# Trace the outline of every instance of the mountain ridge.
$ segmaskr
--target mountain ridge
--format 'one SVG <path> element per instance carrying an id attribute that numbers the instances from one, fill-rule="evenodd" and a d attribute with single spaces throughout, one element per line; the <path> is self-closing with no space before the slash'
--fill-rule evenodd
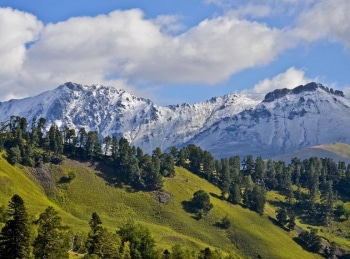
<path id="1" fill-rule="evenodd" d="M 350 137 L 346 135 L 346 130 L 350 125 L 350 102 L 341 91 L 330 89 L 320 84 L 311 83 L 291 89 L 278 89 L 266 94 L 264 98 L 259 99 L 249 94 L 229 94 L 194 104 L 185 103 L 176 105 L 160 106 L 148 99 L 137 97 L 120 89 L 99 85 L 85 86 L 71 82 L 67 82 L 53 90 L 44 92 L 36 96 L 18 100 L 12 100 L 0 103 L 0 121 L 7 121 L 11 115 L 26 117 L 29 121 L 34 117 L 46 117 L 48 125 L 55 124 L 60 127 L 66 126 L 79 130 L 82 126 L 89 130 L 97 130 L 101 136 L 112 135 L 119 137 L 125 137 L 133 145 L 141 147 L 144 151 L 150 153 L 157 147 L 166 150 L 173 146 L 181 147 L 188 144 L 196 144 L 211 152 L 217 157 L 226 157 L 234 155 L 260 155 L 266 158 L 325 143 L 339 142 L 350 143 Z M 337 126 L 333 134 L 329 134 L 328 129 Z"/>

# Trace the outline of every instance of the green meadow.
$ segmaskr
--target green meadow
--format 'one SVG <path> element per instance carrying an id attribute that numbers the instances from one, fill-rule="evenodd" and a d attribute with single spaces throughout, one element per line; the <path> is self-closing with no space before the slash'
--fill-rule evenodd
<path id="1" fill-rule="evenodd" d="M 220 199 L 221 192 L 218 188 L 188 171 L 182 168 L 177 167 L 175 176 L 171 178 L 165 178 L 162 192 L 134 192 L 127 186 L 113 187 L 101 177 L 101 172 L 95 171 L 90 165 L 66 159 L 61 165 L 49 165 L 50 173 L 55 186 L 52 190 L 46 190 L 40 185 L 40 181 L 35 177 L 30 168 L 13 166 L 8 163 L 3 154 L 0 158 L 0 205 L 6 205 L 13 194 L 19 194 L 25 201 L 29 213 L 34 219 L 48 206 L 53 206 L 60 214 L 64 223 L 70 227 L 73 232 L 82 232 L 87 233 L 89 229 L 88 224 L 92 212 L 97 212 L 103 221 L 103 225 L 112 231 L 116 231 L 125 221 L 131 218 L 149 228 L 156 241 L 157 247 L 162 250 L 169 249 L 176 243 L 196 250 L 208 247 L 219 250 L 226 255 L 232 254 L 232 258 L 255 258 L 259 255 L 263 258 L 322 258 L 321 256 L 306 251 L 293 240 L 296 235 L 295 231 L 288 232 L 276 225 L 268 218 L 274 216 L 274 208 L 271 204 L 267 203 L 263 217 L 238 205 L 233 205 Z M 214 207 L 206 216 L 199 220 L 183 209 L 183 202 L 191 199 L 194 192 L 201 189 L 209 193 Z M 232 223 L 229 229 L 218 228 L 218 223 L 226 215 Z M 59 180 L 72 174 L 75 176 L 72 180 L 63 182 Z M 78 258 L 73 253 L 70 258 Z M 159 197 L 165 197 L 161 203 Z"/>

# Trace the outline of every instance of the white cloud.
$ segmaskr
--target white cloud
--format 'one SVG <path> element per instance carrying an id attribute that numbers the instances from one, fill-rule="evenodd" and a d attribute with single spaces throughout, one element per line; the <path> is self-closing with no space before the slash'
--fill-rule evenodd
<path id="1" fill-rule="evenodd" d="M 23 63 L 26 58 L 26 44 L 36 40 L 42 27 L 42 23 L 36 19 L 33 15 L 8 8 L 0 8 L 0 55 L 1 59 L 0 68 L 0 78 L 3 80 L 16 75 L 21 69 Z"/>
<path id="2" fill-rule="evenodd" d="M 27 18 L 25 32 L 32 32 L 19 40 L 9 40 L 9 45 L 22 47 L 21 57 L 11 53 L 8 60 L 13 60 L 13 67 L 17 69 L 15 75 L 3 70 L 11 79 L 1 84 L 2 90 L 10 91 L 3 95 L 20 97 L 50 89 L 67 81 L 72 81 L 85 84 L 101 83 L 120 86 L 128 90 L 136 90 L 129 87 L 128 82 L 164 83 L 196 83 L 213 84 L 226 80 L 233 74 L 244 69 L 267 64 L 286 48 L 291 46 L 286 39 L 283 31 L 271 28 L 263 24 L 241 19 L 229 14 L 205 20 L 196 26 L 189 29 L 178 35 L 171 35 L 172 26 L 178 25 L 178 17 L 166 16 L 159 17 L 155 20 L 146 20 L 141 10 L 135 9 L 124 11 L 114 11 L 107 15 L 101 15 L 94 17 L 78 17 L 54 24 L 49 24 L 42 28 L 40 23 L 32 15 L 16 11 L 11 11 Z M 26 50 L 24 43 L 34 40 L 40 31 L 40 38 Z M 4 23 L 2 31 L 12 31 L 13 25 Z"/>
<path id="3" fill-rule="evenodd" d="M 182 17 L 178 15 L 160 15 L 155 18 L 154 23 L 160 27 L 162 32 L 171 34 L 173 33 L 177 33 L 181 31 L 185 30 L 186 26 L 182 23 L 181 22 Z"/>
<path id="4" fill-rule="evenodd" d="M 295 67 L 290 67 L 289 69 L 284 72 L 280 74 L 279 74 L 271 79 L 269 78 L 262 80 L 254 86 L 253 91 L 254 93 L 265 94 L 276 89 L 282 88 L 286 88 L 291 89 L 297 87 L 295 86 L 303 85 L 312 81 L 317 81 L 317 79 L 310 79 L 305 76 L 305 71 L 300 69 L 296 69 Z"/>
<path id="5" fill-rule="evenodd" d="M 319 40 L 325 38 L 329 40 L 338 41 L 350 48 L 350 24 L 348 20 L 350 15 L 350 1 L 346 0 L 321 0 L 311 8 L 304 11 L 300 16 L 298 21 L 297 26 L 294 32 L 296 36 L 307 41 L 314 41 Z"/>
<path id="6" fill-rule="evenodd" d="M 239 17 L 260 18 L 276 15 L 276 14 L 285 16 L 287 15 L 289 16 L 297 14 L 303 9 L 309 6 L 317 0 L 263 0 L 265 1 L 257 0 L 203 0 L 207 4 L 212 4 L 217 6 L 222 9 L 226 12 L 232 12 Z"/>
<path id="7" fill-rule="evenodd" d="M 270 28 L 262 24 L 245 20 L 240 20 L 233 16 L 228 15 L 206 20 L 182 34 L 176 37 L 164 39 L 161 46 L 153 51 L 145 63 L 136 63 L 127 72 L 129 76 L 142 78 L 144 80 L 154 82 L 199 83 L 214 84 L 227 79 L 232 74 L 244 69 L 266 64 L 276 57 L 279 53 L 290 46 L 282 36 L 283 32 L 279 30 Z"/>
<path id="8" fill-rule="evenodd" d="M 347 86 L 343 88 L 343 90 L 345 97 L 349 98 L 350 96 L 350 86 Z"/>
<path id="9" fill-rule="evenodd" d="M 0 67 L 1 90 L 4 96 L 22 96 L 40 92 L 54 87 L 67 81 L 73 81 L 85 84 L 101 83 L 116 86 L 135 92 L 135 88 L 130 87 L 130 82 L 155 84 L 160 83 L 192 83 L 215 84 L 226 80 L 232 75 L 242 70 L 268 64 L 284 51 L 297 45 L 300 39 L 310 41 L 326 38 L 343 42 L 346 46 L 350 46 L 350 25 L 346 20 L 350 13 L 350 1 L 344 0 L 320 1 L 310 7 L 314 0 L 305 1 L 297 0 L 283 0 L 284 6 L 308 7 L 300 16 L 295 29 L 280 29 L 272 28 L 266 24 L 249 20 L 242 17 L 262 17 L 270 15 L 277 7 L 278 0 L 268 0 L 268 5 L 260 5 L 261 1 L 253 0 L 246 4 L 239 0 L 235 11 L 226 12 L 223 15 L 204 20 L 196 26 L 185 30 L 181 23 L 181 17 L 170 15 L 160 16 L 152 20 L 145 18 L 143 12 L 138 9 L 111 12 L 110 14 L 93 17 L 77 17 L 54 24 L 49 24 L 44 27 L 33 15 L 7 8 L 0 8 L 0 38 L 5 40 L 0 41 L 0 55 L 3 61 Z M 255 86 L 254 91 L 259 92 L 267 91 L 275 87 L 292 87 L 307 82 L 304 71 L 292 68 L 272 79 L 265 79 Z M 212 3 L 230 5 L 232 1 L 205 0 Z M 25 47 L 27 43 L 33 41 L 29 49 Z"/>

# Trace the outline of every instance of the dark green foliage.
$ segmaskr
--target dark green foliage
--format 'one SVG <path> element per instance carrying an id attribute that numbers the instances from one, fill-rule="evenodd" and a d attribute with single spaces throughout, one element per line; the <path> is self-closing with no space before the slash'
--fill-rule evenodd
<path id="1" fill-rule="evenodd" d="M 118 237 L 114 234 L 111 233 L 106 229 L 102 227 L 102 222 L 98 214 L 94 212 L 90 221 L 89 222 L 90 228 L 91 230 L 86 241 L 86 245 L 89 255 L 91 256 L 95 255 L 98 258 L 118 258 L 119 252 L 120 243 Z"/>
<path id="2" fill-rule="evenodd" d="M 344 215 L 346 214 L 346 210 L 344 204 L 337 204 L 334 211 L 334 216 L 338 218 L 339 219 Z"/>
<path id="3" fill-rule="evenodd" d="M 152 157 L 148 155 L 145 155 L 143 159 L 143 163 L 141 167 L 141 176 L 143 183 L 145 189 L 152 190 L 160 189 L 162 186 L 162 180 L 161 175 L 159 172 L 160 165 L 160 161 L 158 157 L 154 156 Z"/>
<path id="4" fill-rule="evenodd" d="M 200 215 L 204 214 L 205 215 L 213 208 L 213 204 L 211 203 L 210 202 L 210 196 L 203 190 L 197 190 L 193 195 L 193 197 L 191 201 L 191 205 L 194 212 L 195 213 L 200 213 Z"/>
<path id="5" fill-rule="evenodd" d="M 324 253 L 325 257 L 331 259 L 333 259 L 335 255 L 337 248 L 337 246 L 335 242 L 331 242 L 330 245 L 325 248 Z"/>
<path id="6" fill-rule="evenodd" d="M 234 204 L 239 204 L 241 201 L 241 190 L 239 185 L 238 184 L 234 184 L 230 186 L 230 190 L 229 194 L 228 201 Z"/>
<path id="7" fill-rule="evenodd" d="M 88 158 L 92 159 L 91 158 L 99 156 L 102 152 L 102 149 L 101 144 L 98 137 L 98 132 L 96 131 L 89 131 L 87 134 L 85 148 L 85 152 Z"/>
<path id="8" fill-rule="evenodd" d="M 298 237 L 303 243 L 307 249 L 311 251 L 316 253 L 319 252 L 322 246 L 322 242 L 321 237 L 317 235 L 317 229 L 311 229 L 311 231 L 310 232 L 306 231 L 302 231 L 299 235 Z"/>
<path id="9" fill-rule="evenodd" d="M 127 221 L 116 233 L 120 236 L 122 244 L 126 242 L 130 242 L 130 252 L 131 258 L 136 259 L 151 259 L 155 257 L 155 242 L 148 229 L 145 227 L 132 221 Z"/>
<path id="10" fill-rule="evenodd" d="M 248 190 L 245 190 L 244 201 L 247 206 L 248 207 L 252 210 L 256 211 L 257 212 L 261 215 L 262 215 L 264 211 L 264 207 L 266 202 L 266 196 L 265 192 L 263 188 L 255 184 L 252 191 Z"/>
<path id="11" fill-rule="evenodd" d="M 18 145 L 15 146 L 10 148 L 8 154 L 8 159 L 9 163 L 11 163 L 13 165 L 17 163 L 21 162 L 22 159 L 20 150 L 18 146 Z"/>
<path id="12" fill-rule="evenodd" d="M 193 258 L 197 259 L 198 257 L 194 252 L 187 249 L 178 244 L 177 244 L 173 246 L 171 252 L 171 258 L 174 259 L 195 259 Z"/>
<path id="13" fill-rule="evenodd" d="M 165 177 L 171 177 L 175 175 L 174 165 L 175 167 L 174 156 L 170 153 L 164 153 L 160 156 L 161 164 L 160 173 Z"/>
<path id="14" fill-rule="evenodd" d="M 290 215 L 290 217 L 288 221 L 288 226 L 289 230 L 293 230 L 296 225 L 295 221 L 295 217 L 294 215 Z"/>
<path id="15" fill-rule="evenodd" d="M 283 226 L 288 222 L 288 217 L 286 209 L 282 208 L 279 208 L 276 212 L 276 217 L 279 223 Z"/>
<path id="16" fill-rule="evenodd" d="M 30 243 L 29 245 L 30 233 L 29 228 L 28 217 L 25 205 L 23 200 L 20 196 L 16 194 L 11 199 L 8 206 L 8 214 L 9 218 L 2 229 L 0 237 L 0 258 L 9 259 L 25 258 L 29 258 L 29 251 Z"/>
<path id="17" fill-rule="evenodd" d="M 64 258 L 69 258 L 68 251 L 70 247 L 70 242 L 68 234 L 68 229 L 62 225 L 62 220 L 56 211 L 52 207 L 48 207 L 44 212 L 40 214 L 39 219 L 34 223 L 38 224 L 38 235 L 35 240 L 33 244 L 33 253 L 36 258 L 45 258 L 49 259 Z"/>
<path id="18" fill-rule="evenodd" d="M 31 123 L 31 132 L 27 132 L 27 123 L 25 118 L 12 116 L 8 124 L 3 122 L 0 133 L 0 146 L 6 149 L 8 156 L 8 161 L 12 164 L 20 163 L 27 166 L 35 166 L 49 162 L 56 164 L 60 163 L 65 155 L 73 158 L 76 157 L 94 162 L 98 161 L 103 162 L 114 171 L 114 175 L 110 174 L 110 179 L 113 183 L 124 184 L 128 185 L 137 190 L 156 190 L 162 188 L 162 177 L 171 177 L 175 175 L 174 162 L 174 156 L 170 153 L 163 153 L 159 147 L 155 149 L 153 156 L 146 154 L 139 148 L 131 147 L 127 139 L 122 137 L 118 140 L 116 136 L 107 136 L 103 138 L 104 149 L 102 151 L 102 143 L 99 135 L 97 131 L 88 131 L 83 127 L 76 133 L 74 129 L 70 129 L 65 125 L 61 132 L 57 125 L 51 125 L 49 131 L 44 135 L 44 130 L 46 121 L 43 117 L 38 120 L 34 117 Z"/>
<path id="19" fill-rule="evenodd" d="M 227 215 L 225 217 L 221 219 L 220 226 L 225 229 L 229 229 L 231 225 L 231 222 Z"/>
<path id="20" fill-rule="evenodd" d="M 102 222 L 98 214 L 94 212 L 89 222 L 89 224 L 91 231 L 90 231 L 86 242 L 86 246 L 89 253 L 90 254 L 96 254 L 97 250 L 98 252 L 98 247 L 100 240 L 101 233 L 103 228 L 102 226 Z"/>
<path id="21" fill-rule="evenodd" d="M 51 151 L 57 156 L 63 152 L 63 138 L 61 133 L 57 125 L 52 125 L 49 130 L 48 134 L 47 135 L 49 146 L 49 151 Z"/>
<path id="22" fill-rule="evenodd" d="M 86 238 L 87 238 L 82 232 L 78 232 L 74 234 L 72 240 L 72 251 L 79 253 L 85 253 L 87 252 L 85 244 L 86 242 Z"/>

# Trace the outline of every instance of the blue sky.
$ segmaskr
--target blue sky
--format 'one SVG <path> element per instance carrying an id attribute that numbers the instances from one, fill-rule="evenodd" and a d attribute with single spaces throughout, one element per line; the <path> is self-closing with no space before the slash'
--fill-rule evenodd
<path id="1" fill-rule="evenodd" d="M 350 0 L 194 0 L 190 1 L 90 0 L 64 0 L 60 1 L 44 0 L 1 0 L 0 5 L 0 39 L 0 55 L 2 62 L 0 66 L 0 101 L 34 95 L 54 88 L 67 81 L 85 84 L 103 84 L 122 88 L 138 96 L 149 98 L 159 104 L 194 103 L 225 94 L 245 92 L 263 94 L 276 88 L 291 88 L 314 80 L 330 87 L 342 90 L 350 97 L 350 79 L 348 70 L 350 66 L 350 22 Z"/>

